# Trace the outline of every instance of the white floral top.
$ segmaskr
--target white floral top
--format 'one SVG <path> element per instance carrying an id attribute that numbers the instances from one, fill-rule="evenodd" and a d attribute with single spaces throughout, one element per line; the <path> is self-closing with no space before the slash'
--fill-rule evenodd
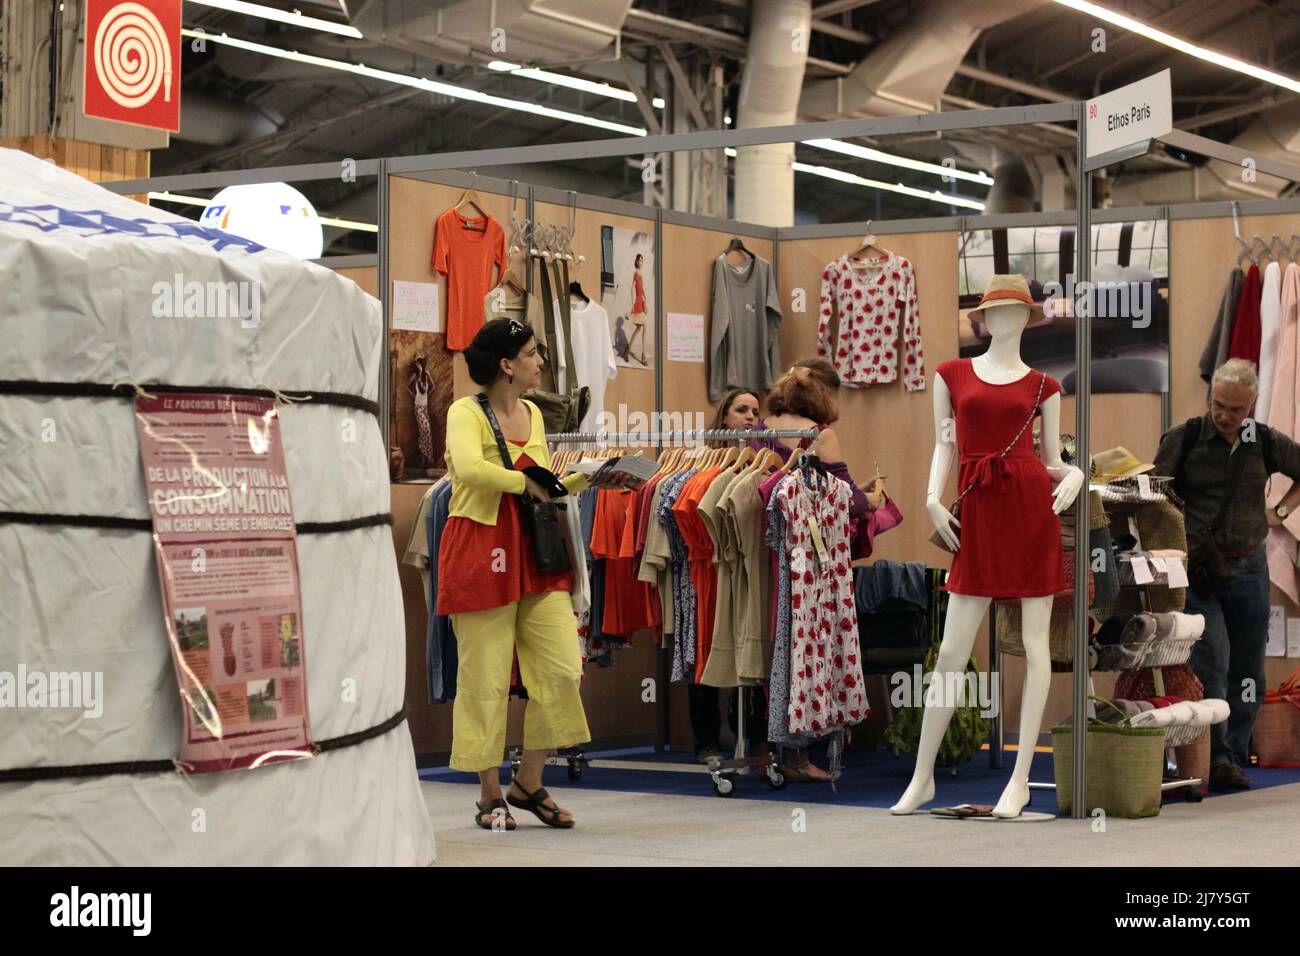
<path id="1" fill-rule="evenodd" d="M 925 390 L 925 377 L 915 280 L 912 265 L 907 259 L 892 253 L 876 261 L 842 256 L 829 264 L 822 274 L 818 336 L 818 355 L 832 359 L 844 385 L 857 387 L 895 381 L 900 363 L 905 388 L 910 391 Z M 830 342 L 831 316 L 838 315 L 837 342 Z"/>

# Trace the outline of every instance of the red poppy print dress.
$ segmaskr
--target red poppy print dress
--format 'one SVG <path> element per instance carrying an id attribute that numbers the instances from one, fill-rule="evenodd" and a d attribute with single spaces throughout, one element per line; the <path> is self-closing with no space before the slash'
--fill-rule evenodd
<path id="1" fill-rule="evenodd" d="M 892 253 L 875 260 L 843 256 L 830 263 L 822 273 L 818 335 L 818 355 L 832 360 L 844 385 L 857 387 L 896 381 L 899 368 L 907 391 L 923 391 L 926 383 L 913 265 L 906 259 Z M 837 341 L 830 340 L 831 319 L 838 316 Z"/>
<path id="2" fill-rule="evenodd" d="M 836 477 L 813 475 L 811 488 L 802 472 L 797 471 L 781 479 L 772 493 L 786 521 L 785 547 L 789 558 L 790 590 L 790 640 L 789 733 L 816 736 L 865 720 L 869 713 L 860 660 L 859 637 L 849 543 L 849 506 L 853 493 L 847 484 Z M 809 519 L 815 519 L 829 560 L 818 557 Z"/>
<path id="3" fill-rule="evenodd" d="M 953 558 L 945 589 L 952 593 L 1004 599 L 1052 595 L 1067 589 L 1059 519 L 1053 509 L 1053 481 L 1033 448 L 1032 425 L 1026 427 L 1006 456 L 998 458 L 1032 414 L 1040 414 L 1035 402 L 1042 381 L 1041 403 L 1062 390 L 1056 379 L 1034 370 L 1010 384 L 988 384 L 976 376 L 970 358 L 941 362 L 936 371 L 950 391 L 955 417 L 959 459 L 958 494 L 973 483 L 975 487 L 960 503 L 960 547 Z"/>

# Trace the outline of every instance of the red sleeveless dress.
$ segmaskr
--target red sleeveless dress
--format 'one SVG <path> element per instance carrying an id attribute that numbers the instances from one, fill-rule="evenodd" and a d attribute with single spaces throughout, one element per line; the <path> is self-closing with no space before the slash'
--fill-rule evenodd
<path id="1" fill-rule="evenodd" d="M 1034 369 L 1017 381 L 998 386 L 978 379 L 968 358 L 941 362 L 937 370 L 951 393 L 956 420 L 956 433 L 960 463 L 957 492 L 976 485 L 960 504 L 960 547 L 952 561 L 946 587 L 950 593 L 997 598 L 1037 597 L 1054 594 L 1067 589 L 1059 519 L 1053 510 L 1053 483 L 1045 466 L 1033 451 L 1032 426 L 1025 428 L 1006 457 L 998 457 L 1033 411 L 1040 380 L 1044 380 L 1040 403 L 1061 390 L 1059 382 Z"/>

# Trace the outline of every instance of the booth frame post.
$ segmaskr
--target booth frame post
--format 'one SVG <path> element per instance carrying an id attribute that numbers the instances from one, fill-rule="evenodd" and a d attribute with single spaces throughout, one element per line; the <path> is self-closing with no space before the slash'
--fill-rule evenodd
<path id="1" fill-rule="evenodd" d="M 1076 459 L 1084 473 L 1084 483 L 1076 499 L 1073 622 L 1073 723 L 1071 816 L 1075 819 L 1087 819 L 1086 794 L 1086 727 L 1091 679 L 1088 663 L 1088 573 L 1091 556 L 1086 544 L 1090 524 L 1089 501 L 1091 398 L 1091 295 L 1084 309 L 1075 302 L 1076 350 L 1075 428 L 1077 451 Z M 1090 281 L 1091 237 L 1092 174 L 1087 165 L 1087 131 L 1084 113 L 1085 102 L 1076 103 L 1076 127 L 1078 134 L 1076 169 L 1076 285 Z M 1035 747 L 1037 740 L 1020 740 L 1019 746 Z"/>
<path id="2" fill-rule="evenodd" d="M 386 158 L 379 161 L 377 189 L 378 256 L 377 269 L 377 290 L 381 308 L 383 333 L 380 352 L 379 387 L 380 427 L 383 443 L 383 452 L 385 463 L 390 459 L 391 436 L 390 431 L 392 414 L 390 352 L 391 347 L 389 269 L 389 181 Z"/>
<path id="3" fill-rule="evenodd" d="M 662 413 L 664 402 L 664 373 L 666 361 L 665 335 L 666 323 L 663 295 L 663 256 L 662 239 L 663 209 L 656 205 L 655 210 L 655 315 L 656 353 L 655 376 L 655 409 Z M 658 704 L 656 711 L 655 752 L 662 753 L 671 747 L 671 652 L 662 638 L 656 657 L 657 670 L 656 693 Z M 659 441 L 655 449 L 656 459 L 663 455 L 663 442 Z M 653 431 L 658 432 L 660 423 L 657 422 Z"/>

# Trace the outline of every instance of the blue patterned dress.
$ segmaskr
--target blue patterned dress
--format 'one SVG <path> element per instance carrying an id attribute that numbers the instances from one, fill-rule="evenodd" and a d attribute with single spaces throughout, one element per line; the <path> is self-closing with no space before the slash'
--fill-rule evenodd
<path id="1" fill-rule="evenodd" d="M 674 646 L 670 681 L 684 682 L 692 679 L 695 667 L 697 596 L 690 574 L 688 549 L 677 525 L 672 508 L 686 482 L 698 472 L 696 468 L 663 479 L 662 492 L 656 511 L 656 518 L 664 529 L 669 540 L 674 604 L 673 611 Z"/>

